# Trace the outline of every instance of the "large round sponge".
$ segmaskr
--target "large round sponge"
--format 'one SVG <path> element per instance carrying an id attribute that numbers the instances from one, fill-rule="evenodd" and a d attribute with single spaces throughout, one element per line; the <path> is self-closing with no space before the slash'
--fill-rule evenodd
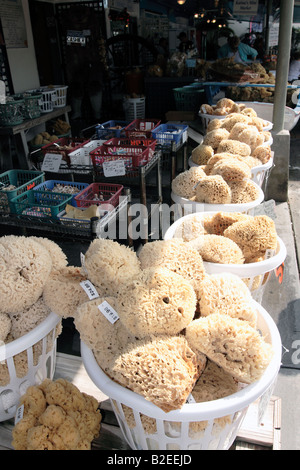
<path id="1" fill-rule="evenodd" d="M 0 307 L 0 312 L 7 313 L 16 313 L 34 304 L 42 294 L 44 287 L 52 268 L 52 261 L 48 251 L 39 243 L 29 238 L 21 236 L 8 235 L 0 238 L 0 296 L 1 300 Z"/>
<path id="2" fill-rule="evenodd" d="M 140 263 L 135 252 L 128 247 L 112 240 L 104 239 L 95 239 L 90 245 L 85 255 L 84 265 L 87 272 L 88 279 L 98 288 L 99 295 L 108 296 L 114 296 L 119 287 L 136 277 L 140 272 Z"/>
<path id="3" fill-rule="evenodd" d="M 181 276 L 165 268 L 155 268 L 151 267 L 146 269 L 120 292 L 118 296 L 118 313 L 121 321 L 130 332 L 140 338 L 144 337 L 151 334 L 176 334 L 186 327 L 194 317 L 196 306 L 196 294 L 190 282 L 186 280 Z"/>

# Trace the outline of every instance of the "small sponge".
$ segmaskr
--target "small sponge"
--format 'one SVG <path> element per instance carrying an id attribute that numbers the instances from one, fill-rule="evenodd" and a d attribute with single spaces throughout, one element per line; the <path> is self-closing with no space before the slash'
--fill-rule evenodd
<path id="1" fill-rule="evenodd" d="M 189 347 L 186 340 L 183 336 L 162 336 L 157 338 L 153 337 L 130 344 L 124 353 L 117 358 L 114 365 L 114 374 L 115 380 L 124 386 L 139 394 L 166 412 L 181 408 L 190 394 L 195 383 L 200 374 L 196 355 Z M 203 367 L 206 361 L 204 359 Z"/>
<path id="2" fill-rule="evenodd" d="M 246 322 L 223 314 L 213 314 L 206 317 L 202 317 L 193 321 L 186 329 L 186 338 L 192 349 L 198 350 L 241 382 L 249 384 L 259 380 L 269 364 L 273 355 L 273 350 L 271 345 L 265 341 L 257 331 Z"/>

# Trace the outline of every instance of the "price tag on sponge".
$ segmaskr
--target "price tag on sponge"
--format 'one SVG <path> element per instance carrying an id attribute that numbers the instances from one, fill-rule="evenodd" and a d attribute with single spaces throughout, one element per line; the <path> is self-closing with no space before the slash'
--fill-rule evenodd
<path id="1" fill-rule="evenodd" d="M 119 319 L 119 315 L 118 314 L 111 306 L 107 301 L 103 301 L 99 306 L 98 304 L 98 308 L 103 315 L 113 324 Z"/>

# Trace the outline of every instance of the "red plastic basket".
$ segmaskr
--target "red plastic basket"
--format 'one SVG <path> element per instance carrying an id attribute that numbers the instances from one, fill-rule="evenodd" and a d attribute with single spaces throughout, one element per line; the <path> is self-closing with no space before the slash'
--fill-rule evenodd
<path id="1" fill-rule="evenodd" d="M 115 207 L 119 204 L 119 198 L 121 194 L 123 189 L 123 185 L 118 184 L 100 183 L 92 183 L 87 187 L 80 192 L 75 198 L 78 207 L 88 207 L 91 205 L 111 205 Z"/>
<path id="2" fill-rule="evenodd" d="M 103 143 L 103 145 L 108 146 L 114 151 L 118 152 L 123 149 L 127 152 L 128 150 L 130 153 L 133 147 L 135 152 L 142 153 L 144 150 L 144 146 L 148 152 L 148 162 L 154 154 L 156 145 L 156 140 L 152 138 L 150 139 L 143 139 L 133 138 L 129 139 L 119 138 L 112 138 Z"/>
<path id="3" fill-rule="evenodd" d="M 148 120 L 138 119 L 133 120 L 128 126 L 125 127 L 124 131 L 127 138 L 152 139 L 152 130 L 156 128 L 161 122 L 160 120 L 154 119 Z"/>
<path id="4" fill-rule="evenodd" d="M 95 167 L 102 167 L 103 163 L 111 161 L 123 160 L 125 167 L 126 171 L 136 169 L 140 166 L 145 165 L 149 160 L 149 148 L 141 146 L 122 147 L 118 148 L 107 145 L 103 145 L 98 147 L 90 153 L 91 158 L 92 162 Z"/>
<path id="5" fill-rule="evenodd" d="M 54 142 L 46 145 L 42 147 L 42 151 L 44 155 L 49 153 L 58 154 L 62 154 L 63 160 L 67 162 L 70 166 L 71 162 L 69 155 L 72 152 L 80 148 L 89 142 L 89 138 L 88 140 L 80 138 L 62 137 Z"/>

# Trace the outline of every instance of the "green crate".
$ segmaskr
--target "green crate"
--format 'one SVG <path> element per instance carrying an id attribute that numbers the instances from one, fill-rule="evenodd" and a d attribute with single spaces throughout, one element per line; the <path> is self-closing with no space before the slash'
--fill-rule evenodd
<path id="1" fill-rule="evenodd" d="M 0 125 L 5 126 L 12 126 L 17 125 L 22 123 L 24 119 L 22 111 L 24 104 L 24 99 L 14 99 L 14 97 L 8 97 L 6 103 L 0 103 Z"/>
<path id="2" fill-rule="evenodd" d="M 31 216 L 50 218 L 57 218 L 58 214 L 64 210 L 67 204 L 71 204 L 72 195 L 58 193 L 47 191 L 29 190 L 13 199 L 11 202 L 12 210 L 14 214 L 28 216 L 33 217 Z"/>
<path id="3" fill-rule="evenodd" d="M 8 213 L 11 211 L 10 202 L 12 199 L 44 182 L 44 172 L 39 171 L 27 170 L 23 170 L 17 169 L 15 170 L 10 170 L 0 174 L 0 213 Z M 14 186 L 14 189 L 6 190 L 9 186 Z"/>
<path id="4" fill-rule="evenodd" d="M 21 94 L 14 95 L 14 99 L 17 100 L 23 100 L 23 104 L 21 108 L 21 111 L 24 119 L 33 119 L 40 116 L 41 114 L 40 103 L 42 99 L 42 94 L 39 94 L 31 92 L 25 92 Z"/>
<path id="5" fill-rule="evenodd" d="M 184 87 L 180 88 L 174 88 L 173 90 L 175 101 L 176 106 L 176 110 L 181 111 L 191 111 L 198 112 L 203 101 L 205 94 L 204 89 L 197 89 L 193 87 Z"/>

